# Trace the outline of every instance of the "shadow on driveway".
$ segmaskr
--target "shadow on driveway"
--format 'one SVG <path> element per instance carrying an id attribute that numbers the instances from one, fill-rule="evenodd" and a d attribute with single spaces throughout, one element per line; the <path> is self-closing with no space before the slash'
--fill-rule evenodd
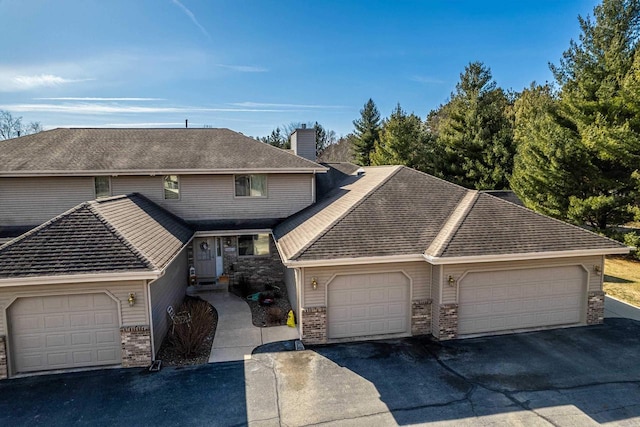
<path id="1" fill-rule="evenodd" d="M 640 422 L 640 322 L 624 319 L 607 319 L 603 325 L 461 340 L 439 343 L 426 338 L 342 344 L 312 347 L 314 352 L 371 383 L 396 423 L 401 425 L 466 419 L 471 425 L 476 417 L 496 418 L 507 423 L 550 423 L 580 425 L 613 422 Z M 357 409 L 352 417 L 358 418 Z"/>

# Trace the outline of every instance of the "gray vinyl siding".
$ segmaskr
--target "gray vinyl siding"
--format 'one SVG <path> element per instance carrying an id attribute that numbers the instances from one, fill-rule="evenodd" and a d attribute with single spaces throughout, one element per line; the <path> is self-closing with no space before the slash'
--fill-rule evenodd
<path id="1" fill-rule="evenodd" d="M 441 287 L 440 279 L 442 270 L 442 266 L 438 265 L 434 265 L 432 268 L 432 295 L 433 305 L 440 305 L 440 285 Z"/>
<path id="2" fill-rule="evenodd" d="M 51 219 L 56 216 L 81 203 L 95 198 L 93 177 L 48 177 L 46 178 L 0 178 L 0 225 L 15 226 L 38 225 Z"/>
<path id="3" fill-rule="evenodd" d="M 7 335 L 6 320 L 8 306 L 18 297 L 27 297 L 53 295 L 71 295 L 79 293 L 93 293 L 106 292 L 115 297 L 120 307 L 121 326 L 130 326 L 149 325 L 147 306 L 146 287 L 144 281 L 121 281 L 117 282 L 76 283 L 49 285 L 20 286 L 0 288 L 0 335 Z M 132 307 L 128 306 L 129 293 L 136 293 L 136 304 Z"/>
<path id="4" fill-rule="evenodd" d="M 288 297 L 291 307 L 295 308 L 296 314 L 298 310 L 297 309 L 298 304 L 297 301 L 297 293 L 295 275 L 295 270 L 291 268 L 285 268 L 284 281 L 286 286 Z"/>
<path id="5" fill-rule="evenodd" d="M 311 128 L 307 129 L 297 129 L 291 136 L 291 148 L 295 154 L 299 156 L 315 162 L 316 160 L 316 140 L 315 129 Z"/>
<path id="6" fill-rule="evenodd" d="M 358 274 L 377 273 L 401 271 L 405 273 L 411 280 L 413 291 L 411 297 L 412 300 L 431 298 L 431 265 L 425 262 L 416 262 L 375 264 L 364 265 L 342 266 L 312 267 L 304 268 L 304 300 L 303 307 L 326 306 L 326 295 L 327 285 L 333 278 L 336 274 Z M 311 280 L 315 277 L 318 283 L 318 288 L 314 291 L 311 285 Z"/>
<path id="7" fill-rule="evenodd" d="M 267 174 L 267 197 L 235 197 L 235 181 L 233 175 L 180 175 L 180 200 L 163 200 L 162 176 L 124 176 L 112 178 L 112 194 L 125 194 L 133 192 L 139 192 L 166 209 L 186 220 L 229 219 L 285 218 L 312 204 L 312 174 Z"/>
<path id="8" fill-rule="evenodd" d="M 138 192 L 185 220 L 247 219 L 285 218 L 312 204 L 312 174 L 267 174 L 267 197 L 235 197 L 234 175 L 180 175 L 180 200 L 164 200 L 162 176 L 118 176 L 110 178 L 112 195 L 118 195 Z M 93 177 L 44 177 L 40 178 L 0 178 L 0 225 L 11 226 L 39 225 L 81 203 L 95 198 Z"/>
<path id="9" fill-rule="evenodd" d="M 153 327 L 154 350 L 157 354 L 170 326 L 170 323 L 166 309 L 171 304 L 177 312 L 185 296 L 187 284 L 187 252 L 185 247 L 172 263 L 168 266 L 164 275 L 160 278 L 150 284 L 151 304 Z"/>
<path id="10" fill-rule="evenodd" d="M 563 266 L 578 265 L 583 267 L 587 274 L 588 280 L 588 291 L 598 291 L 602 290 L 602 286 L 603 274 L 598 275 L 594 271 L 594 265 L 599 265 L 602 272 L 603 262 L 603 256 L 591 256 L 587 257 L 578 257 L 515 261 L 502 262 L 444 265 L 442 304 L 457 303 L 457 286 L 449 286 L 446 284 L 448 276 L 451 275 L 457 280 L 464 274 L 473 271 L 486 271 L 506 269 L 515 269 L 538 268 L 557 266 Z"/>

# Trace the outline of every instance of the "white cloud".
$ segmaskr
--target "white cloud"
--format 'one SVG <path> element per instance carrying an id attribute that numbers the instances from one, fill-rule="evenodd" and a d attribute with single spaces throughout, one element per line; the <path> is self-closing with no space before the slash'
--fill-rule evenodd
<path id="1" fill-rule="evenodd" d="M 182 9 L 182 10 L 191 20 L 200 30 L 209 40 L 211 40 L 211 36 L 210 35 L 207 31 L 199 22 L 196 17 L 194 13 L 181 3 L 180 1 L 176 0 L 172 0 L 173 3 Z"/>
<path id="2" fill-rule="evenodd" d="M 252 73 L 259 73 L 266 72 L 269 70 L 266 68 L 258 66 L 238 65 L 215 64 L 218 67 L 232 70 L 234 71 Z"/>
<path id="3" fill-rule="evenodd" d="M 15 91 L 25 91 L 45 87 L 54 87 L 72 83 L 88 81 L 94 79 L 71 79 L 51 74 L 38 74 L 34 75 L 26 75 L 0 76 L 0 91 L 10 92 Z"/>
<path id="4" fill-rule="evenodd" d="M 309 104 L 298 104 L 276 103 L 266 103 L 252 102 L 248 101 L 246 102 L 232 103 L 228 105 L 239 107 L 258 108 L 293 108 L 316 109 L 339 109 L 346 108 L 345 106 L 335 105 Z"/>
<path id="5" fill-rule="evenodd" d="M 126 101 L 130 101 L 134 102 L 139 101 L 163 101 L 167 99 L 163 98 L 149 98 L 127 97 L 44 97 L 40 98 L 32 98 L 35 100 L 41 100 L 64 101 Z"/>
<path id="6" fill-rule="evenodd" d="M 19 113 L 29 112 L 52 113 L 85 114 L 101 115 L 118 114 L 134 114 L 173 113 L 223 112 L 237 113 L 256 112 L 270 113 L 281 112 L 296 112 L 296 110 L 260 108 L 223 108 L 195 107 L 191 106 L 181 107 L 141 106 L 134 105 L 106 104 L 91 103 L 39 104 L 34 103 L 32 104 L 12 104 L 0 105 L 0 109 L 6 110 Z"/>

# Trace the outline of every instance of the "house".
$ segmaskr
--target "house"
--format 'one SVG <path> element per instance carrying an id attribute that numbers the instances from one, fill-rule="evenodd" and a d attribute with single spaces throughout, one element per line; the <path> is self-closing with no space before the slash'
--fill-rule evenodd
<path id="1" fill-rule="evenodd" d="M 626 246 L 571 225 L 538 214 L 488 193 L 469 190 L 403 166 L 362 167 L 341 163 L 322 165 L 315 162 L 315 130 L 299 128 L 292 136 L 292 152 L 272 147 L 226 129 L 57 129 L 0 143 L 0 236 L 11 240 L 0 247 L 0 378 L 34 371 L 108 365 L 145 366 L 154 358 L 167 329 L 166 306 L 179 303 L 186 290 L 189 266 L 194 266 L 200 283 L 215 283 L 221 274 L 258 281 L 284 281 L 297 318 L 300 338 L 307 343 L 431 334 L 439 339 L 602 322 L 603 312 L 602 274 L 604 255 L 628 253 Z"/>

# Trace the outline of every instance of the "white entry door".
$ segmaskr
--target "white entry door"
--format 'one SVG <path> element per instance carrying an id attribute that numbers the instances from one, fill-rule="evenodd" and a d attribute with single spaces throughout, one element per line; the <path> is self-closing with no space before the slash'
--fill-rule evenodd
<path id="1" fill-rule="evenodd" d="M 199 278 L 215 278 L 215 259 L 214 255 L 215 251 L 214 244 L 215 246 L 215 238 L 199 238 L 194 240 L 194 254 L 196 274 Z"/>

